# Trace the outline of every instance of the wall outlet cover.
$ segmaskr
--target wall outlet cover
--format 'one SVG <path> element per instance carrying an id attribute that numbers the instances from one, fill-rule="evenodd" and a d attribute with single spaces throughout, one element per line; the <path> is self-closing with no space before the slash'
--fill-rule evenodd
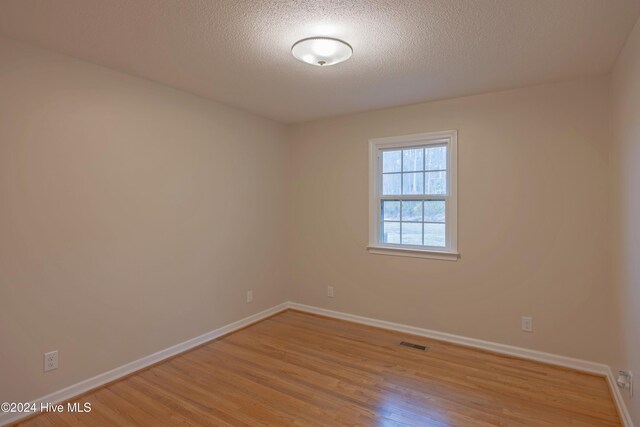
<path id="1" fill-rule="evenodd" d="M 521 327 L 522 331 L 527 332 L 533 332 L 533 321 L 532 317 L 524 316 L 522 317 L 521 318 Z"/>
<path id="2" fill-rule="evenodd" d="M 57 369 L 58 367 L 58 351 L 56 350 L 54 351 L 48 352 L 44 354 L 44 372 L 46 372 Z"/>

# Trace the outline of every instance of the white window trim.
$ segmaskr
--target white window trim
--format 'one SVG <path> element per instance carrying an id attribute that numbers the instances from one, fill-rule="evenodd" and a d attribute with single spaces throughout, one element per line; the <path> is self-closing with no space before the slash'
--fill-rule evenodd
<path id="1" fill-rule="evenodd" d="M 457 260 L 459 257 L 457 235 L 457 227 L 458 223 L 457 210 L 457 130 L 425 133 L 393 137 L 370 139 L 369 144 L 369 240 L 368 251 L 373 254 L 402 256 L 448 260 Z M 381 182 L 379 170 L 381 166 L 380 151 L 390 148 L 432 145 L 442 145 L 447 144 L 447 184 L 448 194 L 442 198 L 447 199 L 446 208 L 446 246 L 442 248 L 402 245 L 385 244 L 380 242 L 381 188 Z"/>

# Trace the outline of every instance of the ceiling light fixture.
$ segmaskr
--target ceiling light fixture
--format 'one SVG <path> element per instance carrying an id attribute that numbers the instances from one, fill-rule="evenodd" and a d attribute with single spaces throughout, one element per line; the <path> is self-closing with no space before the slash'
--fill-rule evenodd
<path id="1" fill-rule="evenodd" d="M 321 66 L 325 66 L 334 65 L 347 60 L 351 57 L 353 50 L 351 46 L 345 42 L 339 39 L 324 37 L 313 37 L 300 40 L 292 46 L 292 53 L 295 58 L 301 61 L 312 65 Z"/>

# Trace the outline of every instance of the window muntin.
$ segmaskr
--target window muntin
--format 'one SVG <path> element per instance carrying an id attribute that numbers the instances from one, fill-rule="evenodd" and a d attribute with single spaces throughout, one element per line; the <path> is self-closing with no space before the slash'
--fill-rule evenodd
<path id="1" fill-rule="evenodd" d="M 455 191 L 456 183 L 456 132 L 452 131 L 439 133 L 416 135 L 412 137 L 387 138 L 371 141 L 373 193 L 371 220 L 370 247 L 409 249 L 428 252 L 428 251 L 457 253 L 456 236 L 457 207 Z"/>

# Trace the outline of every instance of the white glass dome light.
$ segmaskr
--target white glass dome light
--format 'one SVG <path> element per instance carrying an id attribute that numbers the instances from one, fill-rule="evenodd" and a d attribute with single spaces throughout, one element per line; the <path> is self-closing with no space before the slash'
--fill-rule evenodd
<path id="1" fill-rule="evenodd" d="M 292 53 L 295 58 L 301 61 L 312 65 L 321 66 L 325 66 L 334 65 L 345 61 L 351 57 L 353 51 L 351 46 L 342 40 L 325 37 L 313 37 L 300 40 L 293 45 L 292 49 Z"/>

